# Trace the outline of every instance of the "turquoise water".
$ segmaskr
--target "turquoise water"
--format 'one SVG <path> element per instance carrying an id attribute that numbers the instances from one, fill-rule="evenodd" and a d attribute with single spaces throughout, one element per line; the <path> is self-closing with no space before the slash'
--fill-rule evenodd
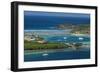
<path id="1" fill-rule="evenodd" d="M 45 41 L 52 42 L 57 42 L 72 43 L 77 43 L 81 42 L 81 43 L 85 44 L 85 46 L 81 48 L 79 49 L 81 50 L 75 50 L 72 48 L 68 49 L 66 48 L 62 50 L 37 50 L 33 51 L 35 50 L 31 51 L 25 51 L 24 56 L 24 60 L 25 62 L 34 61 L 40 61 L 55 60 L 66 60 L 81 59 L 89 59 L 90 57 L 90 37 L 88 36 L 82 36 L 68 35 L 70 34 L 64 35 L 66 34 L 62 35 L 53 35 L 52 33 L 51 37 L 49 33 L 49 35 L 43 35 L 42 33 L 41 37 L 43 37 Z"/>
<path id="2" fill-rule="evenodd" d="M 67 43 L 74 42 L 89 42 L 90 41 L 90 37 L 88 36 L 80 36 L 68 35 L 62 35 L 58 36 L 54 35 L 55 36 L 51 35 L 53 36 L 51 36 L 46 35 L 41 37 L 44 37 L 45 40 L 49 42 L 69 42 Z M 81 39 L 80 40 L 80 38 L 81 38 Z"/>

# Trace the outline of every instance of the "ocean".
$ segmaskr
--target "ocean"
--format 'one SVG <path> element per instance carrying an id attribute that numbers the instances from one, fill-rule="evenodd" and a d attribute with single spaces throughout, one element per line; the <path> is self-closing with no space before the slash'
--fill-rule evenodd
<path id="1" fill-rule="evenodd" d="M 38 30 L 36 29 L 40 30 L 44 29 L 42 30 L 47 30 L 50 29 L 48 30 L 57 29 L 55 27 L 60 25 L 58 24 L 71 24 L 76 25 L 81 24 L 85 25 L 90 24 L 90 14 L 78 13 L 70 13 L 56 12 L 47 12 L 33 11 L 24 11 L 24 29 L 26 30 L 30 30 L 30 29 L 34 30 L 32 29 L 36 30 L 34 29 Z"/>
<path id="2" fill-rule="evenodd" d="M 90 57 L 90 52 L 89 48 L 87 48 L 83 51 L 82 50 L 78 51 L 66 51 L 56 52 L 52 52 L 48 53 L 50 52 L 46 53 L 42 53 L 34 54 L 35 53 L 31 54 L 24 54 L 24 60 L 25 62 L 36 61 L 42 61 L 55 60 L 67 60 L 80 59 L 89 59 Z"/>

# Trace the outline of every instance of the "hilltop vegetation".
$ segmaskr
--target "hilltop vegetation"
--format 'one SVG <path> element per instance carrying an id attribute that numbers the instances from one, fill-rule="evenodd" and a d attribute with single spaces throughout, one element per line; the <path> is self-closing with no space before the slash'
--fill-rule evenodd
<path id="1" fill-rule="evenodd" d="M 70 29 L 71 29 L 71 32 L 69 33 L 82 34 L 90 34 L 90 25 L 88 24 L 75 24 L 77 25 L 73 24 L 75 25 L 71 24 L 59 24 L 61 25 L 57 26 L 57 29 L 63 29 L 61 30 L 65 29 L 63 30 Z"/>
<path id="2" fill-rule="evenodd" d="M 76 27 L 77 28 L 72 29 L 71 33 L 75 33 L 78 34 L 76 33 L 83 34 L 90 34 L 90 25 L 80 25 Z"/>
<path id="3" fill-rule="evenodd" d="M 38 43 L 36 42 L 28 41 L 24 41 L 24 46 L 25 50 L 35 50 L 39 49 L 37 50 L 41 49 L 39 50 L 44 49 L 59 49 L 68 48 L 68 46 L 67 46 L 63 43 L 57 43 L 49 42 L 45 44 Z"/>

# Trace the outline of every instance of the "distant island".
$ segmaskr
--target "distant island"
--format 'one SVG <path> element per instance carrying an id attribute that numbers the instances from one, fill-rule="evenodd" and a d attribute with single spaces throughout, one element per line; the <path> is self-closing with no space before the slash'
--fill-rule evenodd
<path id="1" fill-rule="evenodd" d="M 89 35 L 90 33 L 90 25 L 88 24 L 61 24 L 59 25 L 55 28 L 63 30 L 70 29 L 71 29 L 70 35 L 71 34 L 85 34 Z"/>

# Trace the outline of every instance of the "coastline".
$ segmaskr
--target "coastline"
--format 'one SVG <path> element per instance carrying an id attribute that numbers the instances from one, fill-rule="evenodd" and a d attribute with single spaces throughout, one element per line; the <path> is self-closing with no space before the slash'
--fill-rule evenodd
<path id="1" fill-rule="evenodd" d="M 77 36 L 88 36 L 89 37 L 91 35 L 87 34 L 72 34 L 70 35 Z"/>

